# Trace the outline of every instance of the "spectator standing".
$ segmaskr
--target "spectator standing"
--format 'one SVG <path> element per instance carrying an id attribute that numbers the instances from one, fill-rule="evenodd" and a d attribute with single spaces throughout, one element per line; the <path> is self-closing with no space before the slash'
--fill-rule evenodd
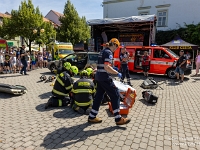
<path id="1" fill-rule="evenodd" d="M 43 54 L 43 67 L 46 68 L 47 66 L 47 55 L 46 50 Z"/>
<path id="2" fill-rule="evenodd" d="M 31 62 L 30 58 L 30 54 L 31 53 L 27 52 L 26 61 L 27 59 L 27 71 L 30 71 L 30 65 L 31 67 L 30 60 Z"/>
<path id="3" fill-rule="evenodd" d="M 31 67 L 32 65 L 31 70 L 34 70 L 35 69 L 36 61 L 35 51 L 33 51 L 31 55 Z"/>
<path id="4" fill-rule="evenodd" d="M 147 51 L 145 51 L 143 56 L 142 57 L 142 64 L 143 72 L 145 77 L 148 77 L 148 73 L 150 62 L 150 58 Z"/>
<path id="5" fill-rule="evenodd" d="M 196 65 L 196 72 L 195 76 L 197 76 L 199 72 L 200 64 L 200 51 L 198 51 L 198 53 L 195 59 Z"/>
<path id="6" fill-rule="evenodd" d="M 48 62 L 51 61 L 52 61 L 52 55 L 50 50 L 48 53 Z"/>
<path id="7" fill-rule="evenodd" d="M 10 63 L 11 57 L 8 51 L 6 51 L 5 56 L 5 63 L 4 64 L 5 68 L 4 68 L 6 71 L 6 73 L 10 72 Z"/>
<path id="8" fill-rule="evenodd" d="M 3 74 L 3 70 L 4 62 L 4 57 L 3 52 L 4 51 L 0 50 L 0 74 Z"/>
<path id="9" fill-rule="evenodd" d="M 17 48 L 16 55 L 17 62 L 16 63 L 16 70 L 19 71 L 21 70 L 21 65 L 20 56 L 20 52 L 19 48 Z"/>
<path id="10" fill-rule="evenodd" d="M 39 67 L 42 68 L 43 66 L 43 57 L 41 52 L 39 52 L 38 55 L 38 69 Z"/>
<path id="11" fill-rule="evenodd" d="M 186 64 L 186 62 L 187 60 L 185 56 L 184 55 L 184 51 L 182 50 L 178 53 L 180 53 L 180 56 L 176 64 L 176 68 L 175 71 L 177 79 L 178 81 L 179 79 L 179 75 L 181 77 L 181 81 L 180 82 L 182 83 L 184 79 L 184 70 L 186 67 L 187 62 Z"/>
<path id="12" fill-rule="evenodd" d="M 11 55 L 11 66 L 12 68 L 11 69 L 13 73 L 16 73 L 16 65 L 17 61 L 16 56 L 16 52 L 12 52 L 14 53 Z"/>
<path id="13" fill-rule="evenodd" d="M 25 45 L 22 45 L 20 52 L 20 56 L 21 62 L 23 66 L 20 72 L 20 74 L 23 74 L 24 71 L 24 75 L 29 75 L 26 73 L 27 63 L 26 58 L 24 58 L 28 55 L 27 54 L 25 51 Z"/>

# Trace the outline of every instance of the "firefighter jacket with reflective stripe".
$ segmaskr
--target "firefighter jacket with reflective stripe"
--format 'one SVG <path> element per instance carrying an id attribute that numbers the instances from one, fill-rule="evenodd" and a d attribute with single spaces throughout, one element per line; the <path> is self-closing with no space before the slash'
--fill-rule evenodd
<path id="1" fill-rule="evenodd" d="M 65 70 L 64 72 L 63 72 L 58 75 L 57 76 L 52 92 L 53 95 L 57 97 L 64 97 L 69 96 L 69 92 L 71 91 L 73 84 L 73 80 L 70 76 Z"/>
<path id="2" fill-rule="evenodd" d="M 120 61 L 122 65 L 127 65 L 128 63 L 128 59 L 127 61 L 123 61 L 124 58 L 128 58 L 129 57 L 129 53 L 127 52 L 123 53 L 120 53 Z"/>
<path id="3" fill-rule="evenodd" d="M 93 96 L 96 91 L 94 86 L 94 82 L 93 84 L 92 80 L 85 78 L 81 78 L 75 82 L 73 86 L 72 92 L 73 92 L 74 103 L 79 106 L 87 106 L 92 104 L 93 100 Z"/>
<path id="4" fill-rule="evenodd" d="M 106 81 L 110 80 L 110 76 L 104 68 L 104 64 L 112 65 L 113 55 L 110 49 L 109 48 L 105 48 L 107 49 L 102 50 L 99 55 L 98 57 L 97 70 L 95 77 L 95 80 L 100 81 Z"/>

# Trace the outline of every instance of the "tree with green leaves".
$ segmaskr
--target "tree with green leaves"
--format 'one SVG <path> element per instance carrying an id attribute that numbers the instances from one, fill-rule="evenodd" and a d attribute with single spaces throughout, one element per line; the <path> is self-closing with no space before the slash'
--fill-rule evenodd
<path id="1" fill-rule="evenodd" d="M 78 13 L 71 2 L 69 1 L 71 0 L 67 0 L 67 3 L 65 3 L 64 12 L 63 11 L 64 16 L 60 18 L 61 26 L 58 28 L 57 33 L 58 40 L 62 42 L 71 42 L 73 45 L 80 42 L 80 41 L 84 41 L 88 39 L 90 35 L 90 31 L 88 26 L 87 26 L 85 17 L 81 18 L 79 17 Z"/>
<path id="2" fill-rule="evenodd" d="M 35 40 L 41 44 L 48 43 L 48 41 L 47 40 L 55 35 L 55 32 L 50 22 L 45 22 L 44 23 L 42 14 L 40 12 L 39 7 L 34 8 L 34 5 L 33 5 L 31 0 L 27 0 L 29 1 L 27 3 L 26 0 L 25 0 L 21 2 L 21 5 L 18 10 L 12 10 L 11 13 L 11 18 L 4 18 L 2 28 L 1 26 L 0 32 L 0 36 L 5 38 L 8 39 L 12 37 L 20 36 L 24 39 L 25 43 L 29 46 L 29 50 L 31 50 L 31 43 Z M 33 34 L 33 29 L 36 32 L 34 33 Z M 40 31 L 44 31 L 45 32 L 40 32 Z M 40 30 L 43 29 L 45 30 Z"/>

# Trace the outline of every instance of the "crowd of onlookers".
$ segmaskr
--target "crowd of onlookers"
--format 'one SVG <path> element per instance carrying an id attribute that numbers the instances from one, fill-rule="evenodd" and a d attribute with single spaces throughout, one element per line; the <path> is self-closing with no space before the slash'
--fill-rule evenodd
<path id="1" fill-rule="evenodd" d="M 22 61 L 21 63 L 20 50 L 23 48 L 21 47 L 17 48 L 9 48 L 8 50 L 1 48 L 0 51 L 0 74 L 9 73 L 20 73 L 21 70 L 23 66 Z M 44 50 L 43 52 L 37 51 L 31 51 L 31 53 L 28 51 L 24 52 L 26 53 L 25 57 L 26 63 L 27 61 L 27 66 L 26 70 L 29 71 L 39 68 L 46 68 L 47 66 L 47 62 L 52 60 L 52 56 L 50 52 Z"/>

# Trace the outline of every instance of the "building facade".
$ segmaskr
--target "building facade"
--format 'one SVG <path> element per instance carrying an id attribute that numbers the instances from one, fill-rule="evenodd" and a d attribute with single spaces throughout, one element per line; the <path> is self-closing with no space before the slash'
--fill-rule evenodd
<path id="1" fill-rule="evenodd" d="M 58 26 L 62 25 L 61 24 L 59 19 L 61 19 L 59 18 L 64 16 L 64 15 L 60 13 L 53 10 L 50 10 L 45 17 L 46 18 L 48 19 Z"/>
<path id="2" fill-rule="evenodd" d="M 155 14 L 157 17 L 157 30 L 164 30 L 162 31 L 168 30 L 177 29 L 181 27 L 184 27 L 185 23 L 188 24 L 196 24 L 200 22 L 200 16 L 199 18 L 200 8 L 200 0 L 104 0 L 103 3 L 103 17 L 106 18 L 112 18 L 125 17 L 142 15 L 146 15 Z"/>

